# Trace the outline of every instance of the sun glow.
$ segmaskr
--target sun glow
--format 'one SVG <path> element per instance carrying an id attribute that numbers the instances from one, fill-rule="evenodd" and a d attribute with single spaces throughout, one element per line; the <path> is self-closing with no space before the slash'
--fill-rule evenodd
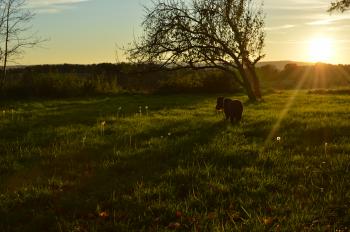
<path id="1" fill-rule="evenodd" d="M 309 61 L 312 62 L 325 62 L 330 63 L 332 62 L 333 54 L 333 43 L 331 39 L 323 37 L 320 37 L 310 40 L 309 45 Z"/>

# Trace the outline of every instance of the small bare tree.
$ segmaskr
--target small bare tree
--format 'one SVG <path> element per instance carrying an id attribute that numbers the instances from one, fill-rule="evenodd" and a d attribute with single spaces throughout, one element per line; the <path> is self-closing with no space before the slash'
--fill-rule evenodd
<path id="1" fill-rule="evenodd" d="M 349 9 L 350 7 L 350 0 L 339 0 L 341 1 L 337 0 L 339 1 L 335 1 L 331 3 L 331 6 L 328 11 L 330 12 L 337 11 L 343 12 Z"/>
<path id="2" fill-rule="evenodd" d="M 26 7 L 26 0 L 0 0 L 0 62 L 2 62 L 2 79 L 1 84 L 4 85 L 6 80 L 6 76 L 7 66 L 9 62 L 16 58 L 23 53 L 23 48 L 30 48 L 38 44 L 43 41 L 34 34 L 30 32 L 31 27 L 30 23 L 34 16 L 34 14 Z"/>
<path id="3" fill-rule="evenodd" d="M 161 64 L 165 67 L 173 69 L 186 68 L 200 69 L 213 68 L 219 69 L 231 74 L 235 81 L 245 89 L 249 98 L 254 101 L 261 98 L 260 82 L 255 70 L 256 63 L 264 57 L 263 50 L 265 37 L 264 28 L 264 16 L 261 5 L 252 0 L 155 0 L 152 8 L 146 8 L 146 16 L 143 22 L 144 34 L 139 41 L 135 41 L 133 47 L 129 51 L 129 56 L 132 61 Z"/>

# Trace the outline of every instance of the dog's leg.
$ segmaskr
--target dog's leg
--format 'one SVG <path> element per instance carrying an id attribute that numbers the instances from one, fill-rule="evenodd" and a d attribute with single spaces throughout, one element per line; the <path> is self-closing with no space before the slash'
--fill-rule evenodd
<path id="1" fill-rule="evenodd" d="M 232 125 L 235 121 L 235 118 L 232 116 L 231 115 L 230 120 L 230 121 Z"/>
<path id="2" fill-rule="evenodd" d="M 228 112 L 224 112 L 225 116 L 225 117 L 226 122 L 230 117 L 230 116 Z"/>

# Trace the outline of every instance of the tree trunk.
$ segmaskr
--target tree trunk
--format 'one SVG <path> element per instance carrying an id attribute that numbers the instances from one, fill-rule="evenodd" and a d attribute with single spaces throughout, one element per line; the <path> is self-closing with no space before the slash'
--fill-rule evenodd
<path id="1" fill-rule="evenodd" d="M 260 81 L 255 70 L 255 67 L 253 66 L 249 68 L 252 78 L 252 82 L 253 88 L 255 95 L 258 100 L 261 100 L 262 98 L 261 88 Z"/>
<path id="2" fill-rule="evenodd" d="M 7 6 L 6 19 L 6 26 L 5 43 L 4 59 L 3 68 L 3 85 L 5 85 L 6 80 L 7 64 L 8 56 L 8 52 L 9 34 L 9 26 L 10 14 L 11 2 L 8 2 Z"/>
<path id="3" fill-rule="evenodd" d="M 248 97 L 250 101 L 257 101 L 257 97 L 254 90 L 251 79 L 250 79 L 248 74 L 244 68 L 239 68 L 239 71 L 243 81 L 244 85 L 243 87 L 244 87 L 247 93 Z"/>

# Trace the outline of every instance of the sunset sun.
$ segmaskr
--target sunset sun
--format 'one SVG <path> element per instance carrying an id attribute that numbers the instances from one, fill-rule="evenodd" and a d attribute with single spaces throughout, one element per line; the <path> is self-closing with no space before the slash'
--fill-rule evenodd
<path id="1" fill-rule="evenodd" d="M 310 40 L 309 45 L 309 61 L 314 62 L 331 62 L 333 57 L 332 56 L 333 44 L 331 39 L 323 37 L 317 37 L 319 38 L 314 38 Z"/>

